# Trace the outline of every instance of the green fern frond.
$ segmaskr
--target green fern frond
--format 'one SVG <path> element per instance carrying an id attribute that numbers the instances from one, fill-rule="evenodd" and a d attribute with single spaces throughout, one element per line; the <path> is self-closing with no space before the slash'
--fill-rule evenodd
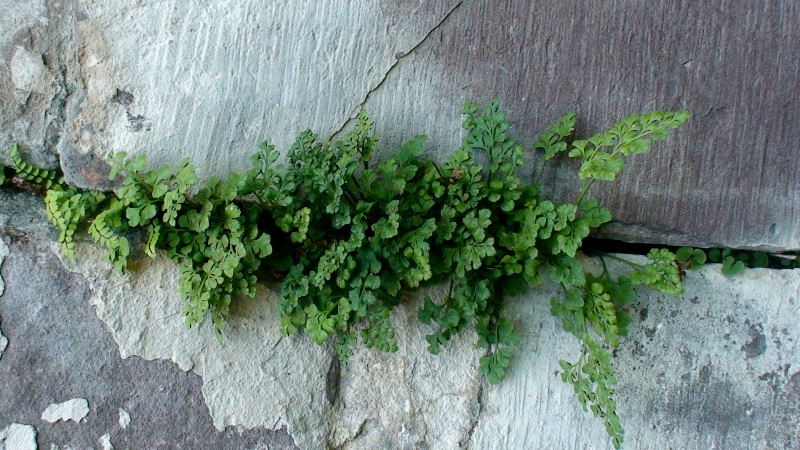
<path id="1" fill-rule="evenodd" d="M 18 144 L 13 144 L 10 152 L 10 156 L 15 169 L 18 175 L 25 180 L 41 185 L 46 189 L 51 189 L 51 187 L 59 186 L 63 185 L 63 180 L 58 171 L 39 168 L 27 163 L 20 154 Z"/>

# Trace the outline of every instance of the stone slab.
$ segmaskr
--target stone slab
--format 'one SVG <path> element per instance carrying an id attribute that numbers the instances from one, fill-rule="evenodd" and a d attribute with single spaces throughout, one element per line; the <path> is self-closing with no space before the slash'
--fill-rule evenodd
<path id="1" fill-rule="evenodd" d="M 773 2 L 759 7 L 717 2 L 583 1 L 560 2 L 544 1 L 466 1 L 407 58 L 369 98 L 364 107 L 378 116 L 381 131 L 399 140 L 411 138 L 410 132 L 431 134 L 435 152 L 457 146 L 458 107 L 465 100 L 484 102 L 498 97 L 507 108 L 517 136 L 527 143 L 567 111 L 577 111 L 579 137 L 605 130 L 626 115 L 656 109 L 691 109 L 695 118 L 647 155 L 634 157 L 617 183 L 598 185 L 591 192 L 611 208 L 617 222 L 604 230 L 607 237 L 637 242 L 778 249 L 800 249 L 800 155 L 794 150 L 800 117 L 800 4 L 791 0 Z M 559 166 L 546 172 L 543 180 L 557 198 L 574 200 L 576 187 L 575 166 L 563 160 Z"/>
<path id="2" fill-rule="evenodd" d="M 69 180 L 80 185 L 108 188 L 102 158 L 112 151 L 145 152 L 155 164 L 172 164 L 190 156 L 203 178 L 243 169 L 258 144 L 266 137 L 285 150 L 299 131 L 309 127 L 326 137 L 335 133 L 363 106 L 372 112 L 387 140 L 385 150 L 422 132 L 431 136 L 430 157 L 442 158 L 459 144 L 460 105 L 466 100 L 502 99 L 520 139 L 529 142 L 559 116 L 574 109 L 580 120 L 578 135 L 587 137 L 626 115 L 655 108 L 693 110 L 695 118 L 651 154 L 634 158 L 617 184 L 594 188 L 594 193 L 613 210 L 617 221 L 603 231 L 605 236 L 629 241 L 782 250 L 800 248 L 800 221 L 796 220 L 800 194 L 800 158 L 793 149 L 800 118 L 800 6 L 793 0 L 780 0 L 761 7 L 703 2 L 589 1 L 564 2 L 496 0 L 429 2 L 323 2 L 301 1 L 286 4 L 225 0 L 201 5 L 177 0 L 64 2 L 0 0 L 4 15 L 0 37 L 0 162 L 6 162 L 10 143 L 19 141 L 35 163 L 52 168 L 59 160 Z M 574 167 L 563 160 L 543 177 L 556 198 L 574 198 Z"/>

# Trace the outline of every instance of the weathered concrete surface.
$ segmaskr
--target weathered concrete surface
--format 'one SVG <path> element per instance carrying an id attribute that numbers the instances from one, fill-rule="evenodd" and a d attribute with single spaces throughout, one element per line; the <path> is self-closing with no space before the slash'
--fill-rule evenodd
<path id="1" fill-rule="evenodd" d="M 35 217 L 41 207 L 40 200 L 20 196 L 15 199 L 14 206 L 20 206 L 9 219 L 4 196 L 0 196 L 0 223 L 12 223 L 16 226 L 3 225 L 0 234 L 11 250 L 0 269 L 7 288 L 0 299 L 3 333 L 8 337 L 8 346 L 0 360 L 0 430 L 14 423 L 33 425 L 40 449 L 61 448 L 84 449 L 101 447 L 98 440 L 108 433 L 110 442 L 117 449 L 217 448 L 222 449 L 292 449 L 297 447 L 285 430 L 274 431 L 261 428 L 250 430 L 228 426 L 222 431 L 215 428 L 202 395 L 203 381 L 197 375 L 180 370 L 174 363 L 162 361 L 145 361 L 137 356 L 123 359 L 105 324 L 99 320 L 90 302 L 92 294 L 87 282 L 81 277 L 66 271 L 52 251 L 45 235 L 39 234 L 36 225 L 25 227 L 25 223 L 43 225 Z M 50 424 L 40 417 L 48 406 L 72 398 L 88 399 L 90 413 L 79 423 L 69 421 Z M 120 407 L 129 414 L 130 421 L 124 428 L 120 423 Z"/>
<path id="2" fill-rule="evenodd" d="M 400 350 L 393 355 L 358 349 L 347 367 L 339 367 L 328 349 L 315 346 L 303 336 L 279 337 L 273 295 L 264 287 L 255 300 L 245 300 L 235 309 L 221 344 L 207 326 L 185 330 L 175 287 L 177 271 L 164 259 L 131 261 L 131 270 L 123 276 L 112 272 L 98 248 L 81 243 L 76 260 L 59 261 L 49 245 L 37 198 L 1 194 L 0 224 L 10 252 L 0 270 L 7 287 L 0 301 L 0 315 L 9 343 L 0 365 L 0 427 L 15 423 L 35 425 L 40 446 L 96 447 L 105 434 L 116 448 L 169 448 L 207 445 L 216 448 L 295 448 L 387 448 L 608 448 L 608 439 L 599 421 L 581 411 L 570 387 L 560 382 L 557 359 L 575 357 L 577 344 L 548 314 L 548 298 L 558 292 L 548 286 L 514 300 L 508 311 L 522 331 L 522 343 L 506 380 L 493 387 L 478 375 L 474 334 L 461 335 L 438 358 L 426 353 L 423 335 L 429 330 L 417 323 L 414 304 L 398 308 L 394 316 Z M 620 384 L 617 399 L 627 433 L 628 448 L 794 448 L 800 435 L 800 307 L 800 271 L 751 270 L 731 280 L 721 276 L 717 265 L 687 274 L 685 295 L 670 297 L 642 291 L 633 309 L 635 322 L 616 355 Z M 83 421 L 49 424 L 40 418 L 48 405 L 72 398 L 87 398 L 91 410 Z M 198 376 L 179 371 L 170 361 Z"/>
<path id="3" fill-rule="evenodd" d="M 204 379 L 204 395 L 216 424 L 262 425 L 284 424 L 301 448 L 416 448 L 421 445 L 431 448 L 608 448 L 608 439 L 599 421 L 581 411 L 571 388 L 560 381 L 557 359 L 574 357 L 578 344 L 549 316 L 548 299 L 559 292 L 550 286 L 517 299 L 508 311 L 522 329 L 522 346 L 506 381 L 491 387 L 478 377 L 474 335 L 461 336 L 439 358 L 425 354 L 424 329 L 414 320 L 415 306 L 399 308 L 395 317 L 401 351 L 389 356 L 361 349 L 331 383 L 331 357 L 302 338 L 280 341 L 272 295 L 263 290 L 256 301 L 247 300 L 231 321 L 225 344 L 219 345 L 209 327 L 188 331 L 180 327 L 180 307 L 175 290 L 175 269 L 162 262 L 139 264 L 126 276 L 111 275 L 98 250 L 83 245 L 74 262 L 64 262 L 89 280 L 99 316 L 111 327 L 123 355 L 170 359 L 199 373 Z M 718 266 L 709 266 L 686 276 L 687 293 L 674 297 L 640 291 L 640 301 L 633 307 L 640 319 L 617 353 L 620 384 L 618 400 L 631 448 L 793 448 L 800 433 L 800 345 L 798 294 L 800 290 L 800 271 L 751 270 L 733 280 L 721 276 Z M 278 387 L 271 375 L 277 372 L 285 377 Z M 297 397 L 300 392 L 312 392 L 311 396 Z M 260 396 L 269 390 L 270 402 Z"/>
<path id="4" fill-rule="evenodd" d="M 698 449 L 795 448 L 800 445 L 800 331 L 797 326 L 800 315 L 800 270 L 784 271 L 752 269 L 735 278 L 722 277 L 717 264 L 687 273 L 684 295 L 673 297 L 638 289 L 639 300 L 630 307 L 634 319 L 629 337 L 623 339 L 615 361 L 619 383 L 616 399 L 626 435 L 626 448 L 647 449 Z M 506 381 L 484 389 L 481 416 L 474 433 L 471 448 L 609 448 L 603 428 L 597 424 L 582 423 L 589 414 L 582 412 L 572 391 L 561 384 L 557 359 L 577 359 L 576 340 L 564 334 L 549 316 L 546 298 L 560 293 L 546 286 L 541 292 L 518 299 L 508 311 L 524 330 L 521 348 Z M 620 270 L 616 264 L 610 264 L 611 270 Z"/>
<path id="5" fill-rule="evenodd" d="M 267 137 L 285 149 L 299 130 L 310 127 L 326 137 L 336 131 L 362 106 L 373 112 L 390 146 L 421 132 L 431 135 L 431 156 L 440 157 L 459 144 L 460 105 L 464 101 L 500 98 L 509 109 L 518 136 L 527 142 L 565 111 L 576 110 L 581 122 L 578 133 L 585 136 L 630 113 L 653 108 L 691 109 L 696 117 L 654 153 L 634 158 L 620 182 L 594 190 L 612 209 L 618 222 L 604 230 L 609 236 L 637 241 L 790 249 L 800 248 L 800 221 L 796 220 L 800 194 L 800 159 L 792 150 L 800 119 L 800 3 L 782 0 L 760 7 L 724 2 L 651 2 L 647 1 L 569 2 L 494 0 L 419 2 L 313 2 L 271 3 L 232 1 L 202 3 L 162 0 L 140 2 L 0 0 L 5 15 L 0 24 L 0 103 L 0 161 L 6 161 L 8 144 L 20 141 L 36 163 L 53 166 L 58 154 L 68 179 L 79 184 L 103 186 L 104 166 L 99 157 L 114 151 L 146 152 L 155 164 L 174 163 L 189 155 L 204 176 L 242 169 L 258 143 Z M 557 197 L 572 198 L 572 166 L 563 163 L 544 178 Z"/>
<path id="6" fill-rule="evenodd" d="M 172 359 L 183 369 L 193 371 L 203 378 L 203 394 L 217 428 L 231 425 L 274 428 L 285 426 L 300 447 L 314 449 L 330 446 L 352 449 L 390 448 L 413 448 L 418 445 L 429 445 L 433 448 L 453 448 L 468 440 L 470 421 L 480 388 L 480 377 L 475 363 L 481 354 L 474 348 L 474 335 L 466 334 L 448 351 L 437 357 L 426 352 L 425 331 L 418 326 L 415 307 L 401 308 L 395 318 L 401 352 L 389 355 L 358 349 L 346 367 L 340 367 L 331 352 L 314 344 L 304 336 L 281 337 L 275 294 L 266 289 L 260 290 L 256 299 L 242 299 L 229 321 L 224 342 L 219 342 L 208 323 L 190 331 L 183 326 L 182 307 L 177 291 L 177 269 L 167 260 L 137 260 L 126 275 L 118 275 L 104 262 L 102 250 L 88 245 L 80 247 L 74 260 L 63 260 L 66 267 L 86 277 L 94 294 L 92 301 L 100 318 L 109 325 L 123 357 L 134 355 L 149 359 Z"/>

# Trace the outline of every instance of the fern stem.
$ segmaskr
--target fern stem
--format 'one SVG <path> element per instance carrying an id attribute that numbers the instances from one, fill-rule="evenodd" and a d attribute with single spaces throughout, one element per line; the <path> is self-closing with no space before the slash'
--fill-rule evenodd
<path id="1" fill-rule="evenodd" d="M 618 257 L 614 255 L 607 253 L 603 253 L 600 255 L 601 259 L 601 261 L 603 257 L 607 257 L 617 261 L 625 264 L 635 269 L 640 271 L 644 269 L 644 266 L 632 262 L 623 258 Z M 603 263 L 604 265 L 605 267 L 605 263 Z"/>
<path id="2" fill-rule="evenodd" d="M 585 196 L 596 180 L 595 179 L 591 179 L 588 183 L 585 183 L 576 201 L 575 202 L 576 205 L 580 205 L 580 204 Z"/>

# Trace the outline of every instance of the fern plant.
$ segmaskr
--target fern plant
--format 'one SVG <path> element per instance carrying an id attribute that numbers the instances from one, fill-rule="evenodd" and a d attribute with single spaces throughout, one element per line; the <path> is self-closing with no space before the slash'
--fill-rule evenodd
<path id="1" fill-rule="evenodd" d="M 614 398 L 615 375 L 611 350 L 617 347 L 631 320 L 624 307 L 635 298 L 633 287 L 640 284 L 672 294 L 683 292 L 676 255 L 666 249 L 653 249 L 646 265 L 625 261 L 631 273 L 614 278 L 605 270 L 599 275 L 585 271 L 577 253 L 590 231 L 611 220 L 610 211 L 588 196 L 596 181 L 614 181 L 630 155 L 648 152 L 652 141 L 664 138 L 691 117 L 687 112 L 657 112 L 631 116 L 605 132 L 583 140 L 569 141 L 575 126 L 575 114 L 564 115 L 528 149 L 511 139 L 507 119 L 496 100 L 479 112 L 477 105 L 466 104 L 463 142 L 442 165 L 424 158 L 426 136 L 417 136 L 377 164 L 372 157 L 380 136 L 373 133 L 374 122 L 362 111 L 353 129 L 337 142 L 323 141 L 310 131 L 302 132 L 288 151 L 286 163 L 278 163 L 281 154 L 267 142 L 253 158 L 251 170 L 230 174 L 225 181 L 213 178 L 193 193 L 198 179 L 187 159 L 176 167 L 149 169 L 143 155 L 130 160 L 124 152 L 112 156 L 111 178 L 123 177 L 115 193 L 103 193 L 64 186 L 57 173 L 35 169 L 20 160 L 15 148 L 12 155 L 19 175 L 50 188 L 45 199 L 49 219 L 62 231 L 59 238 L 68 257 L 73 251 L 75 233 L 84 226 L 91 238 L 108 249 L 108 259 L 122 272 L 131 251 L 131 230 L 144 230 L 144 252 L 154 258 L 160 249 L 178 265 L 187 326 L 192 326 L 209 317 L 221 337 L 230 304 L 241 294 L 253 295 L 258 273 L 270 273 L 282 280 L 279 307 L 282 333 L 304 332 L 319 345 L 331 340 L 341 360 L 346 363 L 357 343 L 387 351 L 398 350 L 390 318 L 393 308 L 402 303 L 404 292 L 440 282 L 450 286 L 444 298 L 426 297 L 418 313 L 419 320 L 434 327 L 427 339 L 429 351 L 435 354 L 463 329 L 473 328 L 479 336 L 476 345 L 486 351 L 477 364 L 491 384 L 503 379 L 519 341 L 514 322 L 503 315 L 507 299 L 550 279 L 562 287 L 563 295 L 550 300 L 551 312 L 578 341 L 582 350 L 577 362 L 560 361 L 563 381 L 572 384 L 581 404 L 602 419 L 615 447 L 623 443 L 623 433 Z M 579 160 L 580 192 L 575 202 L 555 203 L 542 198 L 540 181 L 545 165 L 560 154 Z M 526 184 L 518 172 L 532 152 L 542 161 L 534 183 Z"/>

